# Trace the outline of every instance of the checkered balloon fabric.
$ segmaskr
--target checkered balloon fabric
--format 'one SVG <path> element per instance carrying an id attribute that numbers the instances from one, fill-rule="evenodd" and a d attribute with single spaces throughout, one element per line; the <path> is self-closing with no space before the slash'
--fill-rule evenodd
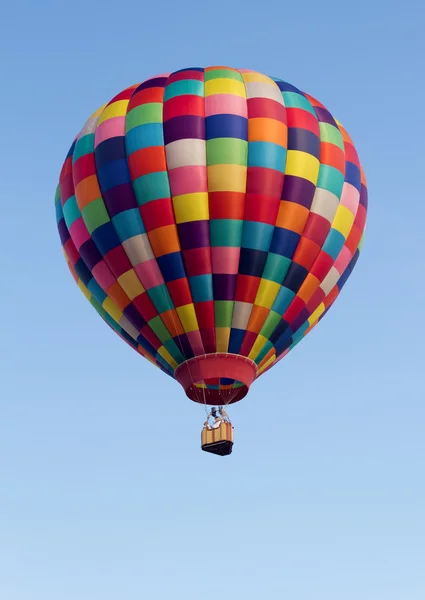
<path id="1" fill-rule="evenodd" d="M 134 349 L 166 373 L 180 381 L 190 399 L 211 404 L 240 400 L 247 392 L 250 383 L 287 354 L 320 321 L 336 299 L 357 262 L 365 228 L 367 205 L 366 182 L 355 147 L 344 128 L 319 101 L 284 81 L 251 71 L 222 67 L 190 68 L 153 78 L 125 89 L 92 115 L 74 141 L 62 167 L 55 200 L 58 229 L 68 267 L 84 295 L 108 325 Z"/>

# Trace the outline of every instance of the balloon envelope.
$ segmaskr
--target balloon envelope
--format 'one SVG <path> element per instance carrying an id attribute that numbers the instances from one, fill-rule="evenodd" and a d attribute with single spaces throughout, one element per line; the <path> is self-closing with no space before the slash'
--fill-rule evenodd
<path id="1" fill-rule="evenodd" d="M 367 193 L 365 178 L 354 145 L 343 127 L 320 102 L 288 83 L 251 71 L 222 67 L 190 68 L 153 78 L 125 89 L 91 116 L 73 142 L 61 171 L 55 202 L 58 227 L 66 261 L 80 289 L 110 327 L 144 357 L 180 382 L 191 399 L 209 404 L 222 404 L 243 399 L 251 383 L 290 351 L 317 324 L 335 301 L 358 259 L 366 219 Z"/>

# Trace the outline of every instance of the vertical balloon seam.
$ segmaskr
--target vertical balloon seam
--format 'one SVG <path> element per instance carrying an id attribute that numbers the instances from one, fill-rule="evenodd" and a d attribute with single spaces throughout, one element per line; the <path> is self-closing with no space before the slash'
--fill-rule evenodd
<path id="1" fill-rule="evenodd" d="M 196 80 L 186 79 L 185 76 L 198 69 L 188 68 L 171 73 L 164 86 L 164 93 L 162 109 L 163 132 L 164 138 L 164 156 L 167 176 L 169 184 L 171 209 L 179 248 L 179 257 L 182 267 L 180 281 L 184 280 L 184 289 L 180 286 L 181 299 L 186 294 L 185 303 L 177 307 L 176 312 L 180 320 L 179 309 L 186 317 L 182 322 L 182 335 L 191 349 L 190 354 L 185 353 L 186 360 L 205 353 L 204 340 L 199 323 L 200 316 L 194 301 L 194 290 L 189 274 L 190 270 L 181 235 L 184 227 L 184 218 L 190 217 L 190 212 L 197 208 L 194 204 L 197 199 L 192 187 L 197 185 L 196 178 L 187 177 L 187 169 L 191 167 L 186 161 L 193 157 L 190 152 L 194 146 L 194 139 L 181 137 L 184 133 L 181 127 L 186 115 L 190 120 L 191 115 L 180 114 L 179 99 L 186 95 L 192 100 L 186 105 L 196 112 L 196 98 L 201 97 L 196 87 Z M 197 401 L 202 402 L 202 394 L 201 385 L 195 385 L 189 364 L 189 373 L 192 383 L 192 389 Z M 176 146 L 180 142 L 181 152 L 176 152 Z M 176 210 L 180 207 L 179 219 Z M 180 290 L 176 287 L 176 298 Z M 173 90 L 166 87 L 175 85 Z M 172 116 L 166 118 L 169 111 Z M 167 91 L 171 95 L 167 98 Z"/>
<path id="2" fill-rule="evenodd" d="M 123 323 L 127 321 L 133 325 L 138 333 L 137 340 L 140 345 L 155 355 L 157 361 L 169 370 L 171 366 L 161 354 L 161 343 L 153 331 L 148 339 L 142 332 L 147 326 L 146 321 L 132 302 L 145 294 L 145 290 L 123 246 L 123 227 L 118 227 L 118 220 L 128 209 L 123 200 L 132 202 L 131 193 L 126 196 L 122 188 L 128 185 L 129 176 L 125 154 L 123 131 L 125 124 L 125 114 L 127 105 L 136 85 L 127 88 L 112 98 L 100 114 L 93 131 L 94 135 L 90 156 L 93 160 L 92 173 L 99 191 L 98 198 L 90 201 L 86 206 L 91 207 L 90 218 L 82 213 L 86 224 L 90 226 L 90 219 L 99 220 L 90 235 L 98 249 L 104 257 L 104 261 L 111 270 L 114 282 L 110 287 L 122 291 L 119 309 L 122 313 L 119 322 Z M 81 197 L 83 204 L 87 198 Z M 99 207 L 93 207 L 97 201 Z M 124 204 L 126 210 L 122 210 Z"/>
<path id="3" fill-rule="evenodd" d="M 180 237 L 175 200 L 175 189 L 170 172 L 169 155 L 169 144 L 173 142 L 167 141 L 175 128 L 170 121 L 178 125 L 177 121 L 173 121 L 174 117 L 178 120 L 181 115 L 177 114 L 167 119 L 167 113 L 170 106 L 167 102 L 176 98 L 179 94 L 166 97 L 170 90 L 167 86 L 173 86 L 178 91 L 179 74 L 188 70 L 184 69 L 171 73 L 164 85 L 164 91 L 162 107 L 162 122 L 164 142 L 164 151 L 165 171 L 168 182 L 169 190 L 170 209 L 178 247 L 178 259 L 181 264 L 180 277 L 176 281 L 180 281 L 180 287 L 175 286 L 174 295 L 168 286 L 173 282 L 169 280 L 166 285 L 171 297 L 175 297 L 176 308 L 175 313 L 181 325 L 181 333 L 177 335 L 177 339 L 182 348 L 185 343 L 185 360 L 189 360 L 199 352 L 203 353 L 203 346 L 189 280 L 187 273 L 187 268 Z M 199 403 L 200 399 L 198 390 L 194 387 L 192 378 L 192 387 Z M 189 331 L 191 320 L 193 329 Z M 192 331 L 196 335 L 188 335 Z M 182 304 L 185 295 L 184 305 Z M 192 314 L 189 308 L 193 309 Z M 189 367 L 190 376 L 191 371 Z"/>
<path id="4" fill-rule="evenodd" d="M 110 291 L 110 286 L 106 285 L 104 281 L 93 273 L 89 265 L 93 260 L 97 260 L 94 266 L 103 261 L 104 270 L 107 274 L 108 281 L 117 281 L 110 267 L 102 257 L 101 247 L 93 238 L 90 230 L 96 231 L 97 227 L 93 227 L 96 215 L 91 214 L 89 219 L 85 209 L 92 203 L 87 201 L 87 191 L 81 192 L 82 184 L 91 176 L 96 182 L 95 184 L 99 190 L 98 199 L 100 205 L 103 201 L 98 184 L 94 166 L 92 140 L 100 116 L 107 105 L 105 105 L 94 119 L 89 119 L 80 133 L 77 139 L 73 156 L 72 175 L 75 188 L 76 202 L 78 209 L 78 216 L 84 226 L 85 236 L 87 237 L 77 250 L 82 252 L 81 257 L 97 285 L 96 291 L 103 290 L 106 296 L 104 300 L 105 306 L 103 307 L 120 326 L 119 320 L 123 318 L 122 309 L 114 298 L 114 293 Z M 129 300 L 123 288 L 118 284 L 122 299 Z M 131 326 L 137 329 L 136 325 L 130 321 Z M 81 241 L 81 234 L 75 239 Z"/>
<path id="5" fill-rule="evenodd" d="M 113 133 L 120 126 L 117 120 L 123 117 L 113 115 L 122 112 L 121 105 L 113 106 L 115 102 L 123 102 L 122 98 L 130 92 L 135 86 L 131 86 L 113 98 L 104 108 L 99 115 L 94 125 L 92 135 L 93 139 L 86 141 L 85 154 L 87 159 L 92 159 L 89 164 L 88 171 L 93 180 L 98 191 L 95 195 L 97 198 L 98 207 L 94 206 L 95 199 L 90 197 L 86 190 L 81 190 L 79 201 L 84 206 L 82 212 L 83 218 L 87 226 L 91 229 L 94 223 L 90 223 L 91 219 L 95 221 L 100 219 L 100 227 L 98 222 L 95 223 L 96 227 L 92 230 L 94 234 L 97 230 L 97 235 L 93 236 L 90 232 L 91 241 L 97 248 L 101 255 L 108 254 L 102 251 L 102 245 L 108 241 L 108 237 L 113 239 L 114 235 L 118 243 L 111 251 L 119 249 L 124 252 L 120 237 L 115 226 L 115 222 L 111 218 L 103 193 L 101 192 L 102 184 L 99 180 L 98 161 L 96 166 L 95 146 L 96 136 L 103 138 L 100 143 L 104 143 L 114 137 L 108 134 L 108 128 L 111 128 Z M 140 332 L 146 325 L 145 321 L 138 311 L 130 310 L 134 307 L 126 291 L 129 291 L 129 283 L 134 289 L 134 284 L 131 280 L 126 282 L 122 280 L 123 275 L 128 275 L 130 271 L 133 276 L 133 280 L 138 280 L 137 273 L 133 273 L 132 264 L 128 261 L 129 270 L 118 277 L 112 270 L 113 266 L 119 273 L 121 260 L 118 255 L 113 262 L 109 255 L 106 259 L 102 259 L 104 269 L 102 273 L 93 273 L 98 278 L 100 284 L 102 279 L 109 279 L 109 275 L 113 282 L 108 289 L 108 296 L 114 296 L 118 293 L 121 298 L 117 298 L 120 305 L 119 310 L 123 313 L 118 317 L 119 321 L 129 321 L 138 332 L 137 340 L 139 345 L 153 354 L 158 362 L 163 364 L 168 370 L 172 367 L 165 362 L 157 351 L 161 345 L 159 339 L 153 334 L 149 336 L 149 340 Z M 107 227 L 109 231 L 104 231 L 98 232 L 102 225 Z M 91 207 L 90 214 L 85 215 L 85 207 Z M 83 167 L 80 168 L 83 175 L 87 175 L 87 164 L 84 171 Z M 112 117 L 112 123 L 101 126 L 106 121 Z M 74 176 L 78 178 L 77 169 L 78 165 L 76 165 L 74 171 Z M 115 154 L 117 149 L 112 148 L 112 157 Z M 141 296 L 145 293 L 142 286 Z M 83 176 L 82 183 L 86 179 Z M 99 119 L 103 119 L 100 124 Z M 113 287 L 116 291 L 111 291 Z M 114 173 L 115 178 L 118 175 Z M 102 127 L 98 130 L 99 125 Z"/>
<path id="6" fill-rule="evenodd" d="M 362 195 L 367 194 L 367 190 L 365 186 L 362 182 L 362 170 L 355 147 L 344 128 L 333 118 L 336 128 L 342 132 L 341 136 L 343 140 L 344 149 L 346 158 L 347 149 L 351 146 L 351 153 L 354 157 L 357 164 L 352 163 L 359 171 L 359 177 L 356 214 L 353 217 L 353 221 L 341 248 L 332 265 L 322 279 L 322 284 L 330 274 L 333 267 L 337 274 L 335 280 L 335 284 L 324 297 L 318 299 L 313 305 L 310 316 L 303 326 L 305 330 L 301 332 L 301 335 L 295 336 L 283 351 L 280 356 L 282 358 L 306 336 L 328 311 L 338 295 L 350 273 L 351 273 L 358 259 L 358 246 L 361 242 L 362 234 L 360 230 L 360 240 L 356 250 L 348 264 L 340 274 L 334 265 L 346 262 L 346 257 L 343 256 L 344 250 L 348 250 L 349 236 L 353 233 L 353 229 L 356 224 L 356 220 L 360 219 L 361 223 L 365 223 L 366 214 L 362 217 L 360 213 L 362 203 L 360 200 Z M 356 201 L 351 196 L 350 186 L 352 186 L 353 173 L 351 171 L 344 179 L 344 186 L 339 205 L 345 207 L 343 203 L 348 204 L 352 209 Z M 332 228 L 337 221 L 338 216 L 336 213 L 332 223 Z M 338 281 L 343 278 L 343 284 L 339 289 Z M 259 374 L 266 370 L 266 365 L 263 365 Z M 324 109 L 323 105 L 315 101 L 318 106 Z"/>
<path id="7" fill-rule="evenodd" d="M 243 84 L 242 78 L 236 69 L 215 66 L 205 69 L 205 106 L 208 188 L 210 243 L 212 262 L 214 326 L 217 352 L 231 353 L 229 342 L 233 309 L 235 302 L 234 280 L 238 269 L 242 231 L 238 214 L 238 200 L 245 197 L 246 179 L 247 142 L 244 138 L 243 130 L 246 123 L 246 95 L 244 85 L 242 96 L 240 88 Z M 234 381 L 220 379 L 216 385 L 221 389 L 226 390 L 243 385 Z M 231 176 L 232 172 L 236 177 L 235 182 Z M 223 235 L 223 231 L 227 231 L 227 238 Z"/>
<path id="8" fill-rule="evenodd" d="M 73 277 L 83 294 L 100 316 L 107 324 L 113 330 L 125 341 L 133 348 L 154 364 L 169 374 L 155 359 L 149 352 L 141 347 L 134 338 L 117 323 L 113 316 L 114 312 L 119 310 L 111 299 L 106 311 L 101 303 L 108 297 L 96 281 L 76 247 L 68 229 L 62 209 L 60 191 L 60 184 L 58 184 L 55 201 L 57 213 L 58 228 L 61 240 L 63 244 L 63 253 L 68 267 Z M 75 139 L 68 156 L 73 161 L 75 157 L 75 151 L 78 139 L 81 137 L 81 132 Z M 76 201 L 72 207 L 75 212 L 79 211 Z M 72 173 L 71 171 L 69 182 L 73 189 Z M 80 274 L 75 270 L 74 265 L 79 265 Z M 87 121 L 83 131 L 89 121 L 94 119 L 94 115 Z M 77 217 L 82 220 L 81 213 Z M 66 243 L 63 241 L 67 235 Z M 84 278 L 85 282 L 81 279 L 80 275 Z M 99 299 L 99 293 L 103 294 Z"/>
<path id="9" fill-rule="evenodd" d="M 206 341 L 199 323 L 200 314 L 195 299 L 199 291 L 196 287 L 192 267 L 188 257 L 199 249 L 191 246 L 196 234 L 202 234 L 202 222 L 205 222 L 205 216 L 202 212 L 206 205 L 205 198 L 202 202 L 202 181 L 199 181 L 199 171 L 204 161 L 199 162 L 199 156 L 192 156 L 199 152 L 199 147 L 202 143 L 202 133 L 203 117 L 197 114 L 200 110 L 199 101 L 203 104 L 203 69 L 191 67 L 172 73 L 165 87 L 163 110 L 166 167 L 169 180 L 173 216 L 178 239 L 182 264 L 182 277 L 186 281 L 186 302 L 178 308 L 185 317 L 183 324 L 185 335 L 193 351 L 193 356 L 205 354 Z M 184 106 L 188 112 L 182 112 L 181 99 L 186 99 Z M 190 132 L 184 130 L 184 123 L 189 128 Z M 201 293 L 205 292 L 201 283 Z M 167 113 L 173 115 L 167 119 Z"/>
<path id="10" fill-rule="evenodd" d="M 302 316 L 300 321 L 300 315 L 308 314 L 307 308 L 309 289 L 313 283 L 313 292 L 316 284 L 319 285 L 319 280 L 314 274 L 318 264 L 321 259 L 324 245 L 326 241 L 326 236 L 332 226 L 329 218 L 334 218 L 342 192 L 344 174 L 342 174 L 339 186 L 335 184 L 329 185 L 328 165 L 326 163 L 326 154 L 325 137 L 320 116 L 308 97 L 302 92 L 293 86 L 285 83 L 285 86 L 291 88 L 304 98 L 308 105 L 318 124 L 319 160 L 319 167 L 317 180 L 308 216 L 300 235 L 301 235 L 292 259 L 296 262 L 302 249 L 302 242 L 307 241 L 307 258 L 308 262 L 303 265 L 307 268 L 307 272 L 300 283 L 293 299 L 282 316 L 283 321 L 295 307 L 295 314 L 288 322 L 288 326 L 275 341 L 274 348 L 277 352 L 276 344 L 289 342 L 299 329 L 303 322 Z M 319 208 L 324 202 L 329 205 L 331 195 L 337 202 L 333 211 L 327 207 L 322 216 Z M 258 354 L 255 360 L 259 362 L 267 355 L 272 356 L 273 348 L 266 348 Z M 324 228 L 318 239 L 319 227 L 319 219 L 325 220 Z M 310 232 L 309 227 L 314 219 L 317 223 Z M 294 306 L 295 300 L 300 301 L 298 307 Z M 342 146 L 342 136 L 339 141 Z M 308 238 L 316 237 L 312 240 Z M 332 124 L 336 128 L 336 124 Z"/>
<path id="11" fill-rule="evenodd" d="M 280 284 L 276 280 L 276 276 L 280 280 L 282 275 L 278 276 L 274 271 L 276 270 L 276 260 L 273 264 L 272 256 L 277 256 L 272 251 L 272 246 L 278 219 L 285 179 L 285 175 L 288 152 L 288 134 L 286 108 L 283 97 L 275 81 L 267 76 L 253 72 L 245 72 L 244 79 L 251 87 L 260 83 L 272 84 L 273 88 L 277 92 L 278 101 L 273 94 L 265 95 L 265 90 L 260 90 L 258 97 L 250 95 L 249 104 L 256 102 L 255 108 L 251 112 L 251 116 L 255 109 L 255 119 L 264 120 L 266 125 L 271 119 L 275 122 L 275 129 L 279 122 L 284 125 L 283 140 L 271 140 L 266 127 L 264 133 L 262 130 L 259 141 L 255 134 L 251 149 L 259 143 L 264 144 L 263 151 L 267 148 L 277 151 L 278 146 L 284 150 L 283 164 L 280 168 L 281 182 L 275 182 L 273 187 L 278 186 L 278 194 L 272 207 L 273 215 L 269 214 L 268 224 L 270 228 L 268 242 L 263 249 L 266 253 L 264 257 L 263 265 L 259 279 L 255 284 L 254 291 L 247 321 L 240 347 L 241 354 L 248 356 L 256 339 L 261 339 L 262 329 L 262 323 L 270 313 L 271 306 L 268 305 L 274 289 Z M 267 169 L 271 166 L 273 172 L 276 167 L 276 174 L 280 170 L 274 165 L 269 164 L 271 152 L 268 157 L 264 156 L 260 163 L 259 175 L 262 174 L 262 167 Z M 274 108 L 272 116 L 266 104 L 270 101 L 278 103 L 282 108 L 282 117 Z M 273 199 L 272 190 L 267 190 L 269 194 L 262 194 L 260 190 L 254 190 L 260 197 L 264 195 L 268 200 Z M 282 269 L 282 262 L 279 256 L 278 264 Z M 263 173 L 267 176 L 266 169 Z M 258 159 L 250 162 L 258 162 Z"/>
<path id="12" fill-rule="evenodd" d="M 115 311 L 120 312 L 113 301 L 110 304 L 103 308 L 102 303 L 108 298 L 106 290 L 103 290 L 94 277 L 85 260 L 80 251 L 84 244 L 82 243 L 77 247 L 78 240 L 83 243 L 90 236 L 78 205 L 77 190 L 75 189 L 74 172 L 73 166 L 75 161 L 75 153 L 78 148 L 78 143 L 82 133 L 86 128 L 89 122 L 96 122 L 96 119 L 90 118 L 80 134 L 76 137 L 66 160 L 70 163 L 67 186 L 70 194 L 69 198 L 61 200 L 64 209 L 63 214 L 65 224 L 68 230 L 70 238 L 68 242 L 69 249 L 67 254 L 65 249 L 65 256 L 69 259 L 69 254 L 75 255 L 74 268 L 76 274 L 84 287 L 80 286 L 81 289 L 96 298 L 109 317 L 114 320 Z M 74 228 L 74 235 L 71 233 Z M 61 181 L 60 185 L 65 182 Z M 121 327 L 119 323 L 116 324 Z"/>
<path id="13" fill-rule="evenodd" d="M 325 188 L 326 192 L 331 192 L 337 197 L 338 201 L 336 208 L 333 212 L 332 222 L 325 239 L 321 247 L 320 253 L 317 257 L 310 270 L 308 275 L 313 275 L 316 269 L 320 271 L 321 267 L 317 266 L 321 264 L 324 255 L 331 259 L 331 263 L 326 264 L 326 259 L 325 262 L 325 267 L 319 277 L 314 276 L 319 286 L 315 288 L 318 292 L 322 293 L 320 288 L 320 283 L 327 273 L 332 267 L 335 261 L 336 256 L 330 257 L 324 249 L 326 244 L 333 235 L 333 230 L 332 226 L 335 220 L 341 200 L 342 194 L 342 188 L 338 194 L 335 189 L 331 190 Z M 306 308 L 306 320 L 304 324 L 302 322 L 302 318 L 298 326 L 295 326 L 290 329 L 290 335 L 286 335 L 285 331 L 276 342 L 275 347 L 275 355 L 277 358 L 283 353 L 287 353 L 288 349 L 293 342 L 293 340 L 300 337 L 300 329 L 301 331 L 301 338 L 303 333 L 302 328 L 307 329 L 311 316 L 314 312 L 314 308 L 312 309 L 308 306 L 309 302 L 307 299 Z M 303 313 L 301 310 L 295 317 L 295 324 Z M 330 114 L 328 116 L 332 121 L 331 125 L 337 129 L 333 119 Z M 313 105 L 313 108 L 320 124 L 321 120 Z M 321 127 L 321 143 L 323 143 L 323 132 Z M 309 102 L 309 98 L 304 94 L 303 95 Z M 325 123 L 326 127 L 330 123 Z M 322 295 L 319 301 L 322 299 L 323 293 Z M 322 159 L 320 164 L 323 164 Z M 324 179 L 326 182 L 326 175 Z M 328 209 L 325 210 L 329 213 Z M 314 296 L 314 290 L 312 295 Z"/>
<path id="14" fill-rule="evenodd" d="M 152 245 L 154 232 L 161 227 L 157 222 L 159 213 L 151 203 L 167 200 L 161 193 L 158 199 L 155 193 L 161 182 L 146 183 L 146 179 L 162 175 L 162 187 L 169 188 L 167 171 L 157 169 L 161 167 L 156 156 L 153 164 L 144 164 L 142 155 L 145 150 L 160 148 L 165 161 L 165 151 L 163 137 L 163 97 L 165 86 L 169 76 L 155 76 L 139 84 L 134 90 L 128 104 L 125 119 L 125 147 L 132 188 L 140 220 L 144 231 L 143 250 L 140 257 L 141 261 L 137 266 L 140 272 L 138 274 L 156 313 L 147 323 L 150 328 L 161 341 L 164 348 L 162 360 L 167 360 L 167 351 L 175 359 L 175 363 L 171 364 L 173 374 L 177 365 L 184 361 L 187 357 L 179 336 L 179 330 L 183 328 L 174 303 L 165 281 L 164 272 Z M 152 223 L 146 224 L 142 209 L 146 204 L 150 204 L 155 218 Z M 146 127 L 156 127 L 154 132 L 149 132 L 153 140 L 149 139 Z M 153 201 L 147 194 L 155 189 Z M 147 102 L 140 99 L 142 94 L 148 95 Z M 171 318 L 168 323 L 165 317 L 166 313 Z M 161 305 L 161 296 L 166 304 Z M 125 251 L 130 255 L 130 247 Z M 159 103 L 161 110 L 156 110 Z M 149 141 L 156 145 L 148 145 Z"/>
<path id="15" fill-rule="evenodd" d="M 301 96 L 301 91 L 281 80 L 274 81 L 278 86 L 287 110 L 288 140 L 288 157 L 278 217 L 275 228 L 273 242 L 273 249 L 280 254 L 283 254 L 288 262 L 278 289 L 274 291 L 270 311 L 263 322 L 260 334 L 255 342 L 250 344 L 249 358 L 254 359 L 265 348 L 264 353 L 271 352 L 273 345 L 278 331 L 288 332 L 289 326 L 283 318 L 283 314 L 289 309 L 296 296 L 297 289 L 308 272 L 302 265 L 295 261 L 309 216 L 317 182 L 320 163 L 316 146 L 321 143 L 318 136 L 319 128 L 316 122 L 312 132 L 314 143 L 298 132 L 304 132 L 302 119 L 292 110 L 294 106 L 298 109 L 305 108 L 306 101 L 300 105 L 300 100 L 291 102 L 285 98 L 286 90 Z M 307 103 L 308 112 L 315 117 L 312 107 Z"/>

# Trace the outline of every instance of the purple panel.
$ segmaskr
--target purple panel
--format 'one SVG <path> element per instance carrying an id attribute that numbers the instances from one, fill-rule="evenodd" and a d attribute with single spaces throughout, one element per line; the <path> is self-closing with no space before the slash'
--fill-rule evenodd
<path id="1" fill-rule="evenodd" d="M 123 314 L 135 328 L 139 331 L 143 328 L 146 323 L 145 321 L 137 309 L 133 304 L 130 304 L 124 309 Z"/>
<path id="2" fill-rule="evenodd" d="M 225 300 L 227 301 L 235 299 L 235 293 L 236 287 L 237 275 L 225 274 L 213 274 L 213 278 L 214 300 Z"/>
<path id="3" fill-rule="evenodd" d="M 133 95 L 140 91 L 144 89 L 155 87 L 165 87 L 168 77 L 158 77 L 151 79 L 140 84 L 135 90 Z"/>
<path id="4" fill-rule="evenodd" d="M 177 346 L 182 353 L 185 357 L 187 359 L 194 357 L 194 355 L 193 351 L 186 334 L 182 334 L 175 337 L 174 340 Z"/>
<path id="5" fill-rule="evenodd" d="M 92 271 L 95 266 L 102 260 L 102 256 L 92 239 L 91 238 L 84 242 L 81 246 L 79 250 L 81 257 L 89 270 Z"/>
<path id="6" fill-rule="evenodd" d="M 206 140 L 205 123 L 205 118 L 193 115 L 185 115 L 183 116 L 173 117 L 163 123 L 164 137 L 164 143 L 167 144 L 182 139 L 199 139 Z"/>
<path id="7" fill-rule="evenodd" d="M 102 195 L 108 212 L 111 218 L 120 213 L 126 210 L 139 207 L 138 206 L 134 191 L 131 183 L 126 183 L 111 188 L 103 192 Z"/>
<path id="8" fill-rule="evenodd" d="M 64 219 L 63 217 L 58 223 L 58 225 L 57 225 L 60 238 L 62 245 L 64 245 L 70 237 L 70 235 Z"/>
<path id="9" fill-rule="evenodd" d="M 187 250 L 197 248 L 207 247 L 210 246 L 210 242 L 209 221 L 195 221 L 178 224 L 178 232 L 182 250 Z"/>
<path id="10" fill-rule="evenodd" d="M 311 312 L 305 308 L 304 308 L 291 324 L 291 327 L 294 332 L 296 331 L 307 321 L 311 314 Z"/>
<path id="11" fill-rule="evenodd" d="M 367 210 L 368 204 L 368 193 L 367 189 L 364 184 L 361 184 L 360 197 L 359 203 Z"/>
<path id="12" fill-rule="evenodd" d="M 291 201 L 306 207 L 310 210 L 315 190 L 314 184 L 304 178 L 288 175 L 285 176 L 281 199 L 284 200 Z"/>
<path id="13" fill-rule="evenodd" d="M 314 106 L 314 109 L 316 113 L 318 120 L 318 121 L 330 124 L 338 128 L 338 127 L 334 119 L 330 113 L 324 108 Z"/>

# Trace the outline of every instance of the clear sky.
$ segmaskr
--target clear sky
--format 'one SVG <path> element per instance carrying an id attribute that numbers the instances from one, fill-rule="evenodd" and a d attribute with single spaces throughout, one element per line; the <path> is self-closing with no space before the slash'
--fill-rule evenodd
<path id="1" fill-rule="evenodd" d="M 211 2 L 191 2 L 16 0 L 2 8 L 0 35 L 2 140 L 0 190 L 1 205 L 0 492 L 0 597 L 5 600 L 150 600 L 212 598 L 314 600 L 424 600 L 425 596 L 425 429 L 423 320 L 424 274 L 424 163 L 423 74 L 425 10 L 419 0 L 400 3 L 380 0 L 297 2 L 218 0 Z M 253 387 L 249 396 L 231 410 L 237 438 L 233 454 L 225 460 L 199 451 L 203 409 L 186 399 L 179 385 L 146 362 L 110 331 L 78 290 L 65 265 L 56 228 L 53 200 L 59 171 L 73 138 L 93 111 L 125 87 L 155 74 L 186 67 L 220 65 L 254 69 L 286 80 L 321 100 L 352 134 L 369 182 L 369 213 L 365 244 L 355 271 L 328 315 L 302 343 Z"/>

